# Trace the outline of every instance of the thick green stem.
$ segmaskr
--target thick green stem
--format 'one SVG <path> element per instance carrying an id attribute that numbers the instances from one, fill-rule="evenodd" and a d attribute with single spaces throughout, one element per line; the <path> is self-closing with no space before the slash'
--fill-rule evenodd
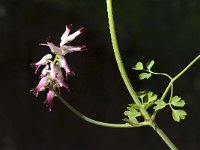
<path id="1" fill-rule="evenodd" d="M 114 51 L 115 59 L 116 59 L 119 70 L 125 84 L 129 92 L 135 103 L 139 106 L 141 106 L 141 103 L 136 93 L 131 84 L 123 65 L 121 57 L 118 46 L 118 42 L 117 41 L 115 29 L 113 17 L 112 6 L 112 0 L 106 0 L 107 6 L 108 18 L 110 31 L 112 44 Z M 169 147 L 173 150 L 177 150 L 176 146 L 175 146 L 161 129 L 157 126 L 155 122 L 151 124 L 152 127 Z M 141 107 L 141 112 L 146 120 L 150 120 L 150 118 L 149 114 L 146 110 Z"/>
<path id="2" fill-rule="evenodd" d="M 107 8 L 108 16 L 109 26 L 111 37 L 112 44 L 116 61 L 117 61 L 117 63 L 120 73 L 129 93 L 134 101 L 138 106 L 141 106 L 141 103 L 135 91 L 132 86 L 130 81 L 124 68 L 124 67 L 119 50 L 116 35 L 114 23 L 112 9 L 112 0 L 106 0 L 107 4 Z M 141 111 L 146 120 L 150 120 L 150 117 L 148 113 L 141 107 Z"/>
<path id="3" fill-rule="evenodd" d="M 177 148 L 171 141 L 164 132 L 160 129 L 156 123 L 153 123 L 151 126 L 156 132 L 163 140 L 169 147 L 171 150 L 179 150 Z"/>

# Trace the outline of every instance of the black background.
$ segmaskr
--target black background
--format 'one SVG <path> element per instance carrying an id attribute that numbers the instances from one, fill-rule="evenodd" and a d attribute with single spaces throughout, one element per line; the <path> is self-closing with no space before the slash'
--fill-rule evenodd
<path id="1" fill-rule="evenodd" d="M 96 126 L 83 121 L 69 111 L 55 98 L 52 113 L 43 104 L 46 95 L 45 91 L 37 98 L 29 91 L 38 84 L 38 76 L 34 75 L 34 69 L 30 68 L 30 64 L 39 60 L 45 54 L 50 52 L 48 48 L 39 46 L 39 43 L 45 42 L 46 36 L 51 36 L 55 44 L 59 44 L 61 36 L 65 29 L 65 25 L 72 23 L 74 32 L 80 27 L 85 27 L 84 33 L 76 40 L 71 43 L 71 45 L 87 45 L 87 51 L 67 55 L 66 58 L 71 68 L 76 75 L 68 80 L 72 90 L 70 93 L 64 90 L 62 92 L 64 97 L 75 107 L 84 114 L 90 117 L 101 121 L 117 123 L 121 123 L 124 117 L 123 113 L 129 103 L 133 103 L 120 76 L 114 57 L 111 45 L 107 20 L 106 7 L 105 0 L 2 0 L 0 2 L 0 75 L 1 79 L 0 94 L 0 150 L 72 150 L 106 150 L 110 149 L 121 150 L 137 149 L 141 150 L 150 149 L 159 150 L 168 148 L 155 132 L 149 127 L 130 129 L 113 129 Z M 186 66 L 189 62 L 199 54 L 200 40 L 200 1 L 194 0 L 131 0 L 127 1 L 119 0 L 113 0 L 113 3 L 117 34 L 121 52 L 125 67 L 135 89 L 140 90 L 148 89 L 155 91 L 160 97 L 169 80 L 159 77 L 154 77 L 147 81 L 139 81 L 137 73 L 130 68 L 138 61 L 146 62 L 152 59 L 156 60 L 155 71 L 166 72 L 173 76 Z M 175 95 L 179 95 L 186 100 L 187 105 L 185 109 L 188 114 L 187 119 L 179 123 L 175 123 L 172 118 L 170 110 L 166 109 L 158 114 L 157 121 L 160 126 L 177 146 L 180 149 L 198 150 L 200 146 L 199 131 L 200 122 L 199 111 L 200 102 L 199 98 L 200 86 L 200 77 L 199 79 L 200 64 L 197 63 L 175 83 Z"/>

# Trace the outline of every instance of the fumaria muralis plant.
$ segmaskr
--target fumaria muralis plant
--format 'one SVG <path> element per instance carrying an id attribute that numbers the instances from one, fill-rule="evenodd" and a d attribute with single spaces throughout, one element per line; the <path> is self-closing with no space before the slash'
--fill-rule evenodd
<path id="1" fill-rule="evenodd" d="M 156 94 L 148 90 L 144 90 L 136 92 L 131 83 L 124 68 L 124 67 L 119 50 L 115 30 L 112 8 L 112 0 L 106 0 L 108 17 L 108 22 L 110 31 L 111 39 L 115 57 L 120 73 L 129 93 L 133 100 L 133 103 L 129 104 L 127 108 L 124 113 L 125 117 L 124 119 L 125 123 L 119 124 L 107 123 L 95 120 L 83 115 L 77 110 L 73 107 L 62 97 L 61 98 L 60 88 L 63 87 L 69 90 L 69 86 L 66 82 L 68 76 L 73 74 L 64 57 L 67 54 L 76 51 L 81 51 L 86 49 L 86 45 L 80 46 L 69 46 L 68 43 L 73 40 L 82 33 L 83 29 L 82 27 L 77 31 L 72 34 L 69 34 L 71 30 L 71 25 L 66 25 L 66 30 L 62 36 L 61 41 L 59 46 L 55 46 L 49 38 L 46 43 L 40 45 L 48 46 L 53 54 L 48 54 L 44 56 L 41 60 L 31 65 L 37 68 L 35 72 L 36 74 L 41 66 L 45 66 L 44 67 L 40 75 L 40 79 L 39 83 L 35 88 L 31 90 L 36 97 L 40 91 L 48 90 L 47 97 L 44 102 L 48 107 L 51 112 L 52 101 L 55 96 L 70 110 L 79 117 L 84 120 L 90 123 L 101 126 L 113 128 L 132 128 L 137 127 L 148 126 L 152 127 L 167 145 L 171 150 L 177 150 L 177 148 L 167 136 L 159 127 L 155 121 L 157 115 L 159 111 L 169 106 L 171 110 L 172 117 L 174 121 L 179 122 L 185 118 L 187 114 L 183 109 L 185 102 L 181 97 L 173 94 L 173 85 L 176 80 L 182 75 L 196 62 L 200 59 L 200 54 L 193 60 L 181 71 L 177 75 L 173 77 L 165 73 L 155 72 L 152 69 L 155 63 L 153 59 L 145 64 L 141 62 L 137 62 L 133 67 L 134 70 L 141 71 L 139 78 L 141 80 L 148 79 L 154 75 L 158 75 L 166 77 L 170 80 L 163 93 L 160 97 Z M 153 112 L 154 113 L 150 114 L 149 108 L 153 108 Z M 169 92 L 170 92 L 169 98 L 165 98 Z M 65 71 L 65 75 L 63 75 L 62 69 L 66 70 Z"/>

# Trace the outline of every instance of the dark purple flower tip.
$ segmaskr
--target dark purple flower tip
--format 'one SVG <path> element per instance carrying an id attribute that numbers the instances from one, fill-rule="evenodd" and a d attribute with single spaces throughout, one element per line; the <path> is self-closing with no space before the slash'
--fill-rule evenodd
<path id="1" fill-rule="evenodd" d="M 81 50 L 87 50 L 86 45 L 82 45 L 81 48 Z"/>
<path id="2" fill-rule="evenodd" d="M 65 26 L 70 30 L 71 30 L 72 24 L 70 24 L 68 25 Z"/>
<path id="3" fill-rule="evenodd" d="M 48 43 L 52 43 L 52 39 L 51 36 L 48 36 L 46 39 L 47 44 Z"/>
<path id="4" fill-rule="evenodd" d="M 32 67 L 36 67 L 36 64 L 35 63 L 31 63 L 30 66 Z"/>
<path id="5" fill-rule="evenodd" d="M 78 30 L 82 33 L 84 29 L 84 27 L 82 27 Z"/>

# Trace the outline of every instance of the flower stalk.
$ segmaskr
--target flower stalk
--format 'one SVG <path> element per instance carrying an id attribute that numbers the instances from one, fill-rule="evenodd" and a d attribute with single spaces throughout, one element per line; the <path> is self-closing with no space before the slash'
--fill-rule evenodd
<path id="1" fill-rule="evenodd" d="M 56 97 L 71 111 L 80 118 L 87 122 L 88 122 L 92 124 L 105 127 L 114 128 L 129 128 L 138 127 L 145 126 L 149 125 L 148 122 L 144 122 L 136 125 L 134 126 L 131 125 L 127 123 L 122 124 L 108 123 L 95 120 L 88 117 L 84 115 L 77 110 L 72 106 L 63 98 L 57 93 L 56 92 Z"/>

